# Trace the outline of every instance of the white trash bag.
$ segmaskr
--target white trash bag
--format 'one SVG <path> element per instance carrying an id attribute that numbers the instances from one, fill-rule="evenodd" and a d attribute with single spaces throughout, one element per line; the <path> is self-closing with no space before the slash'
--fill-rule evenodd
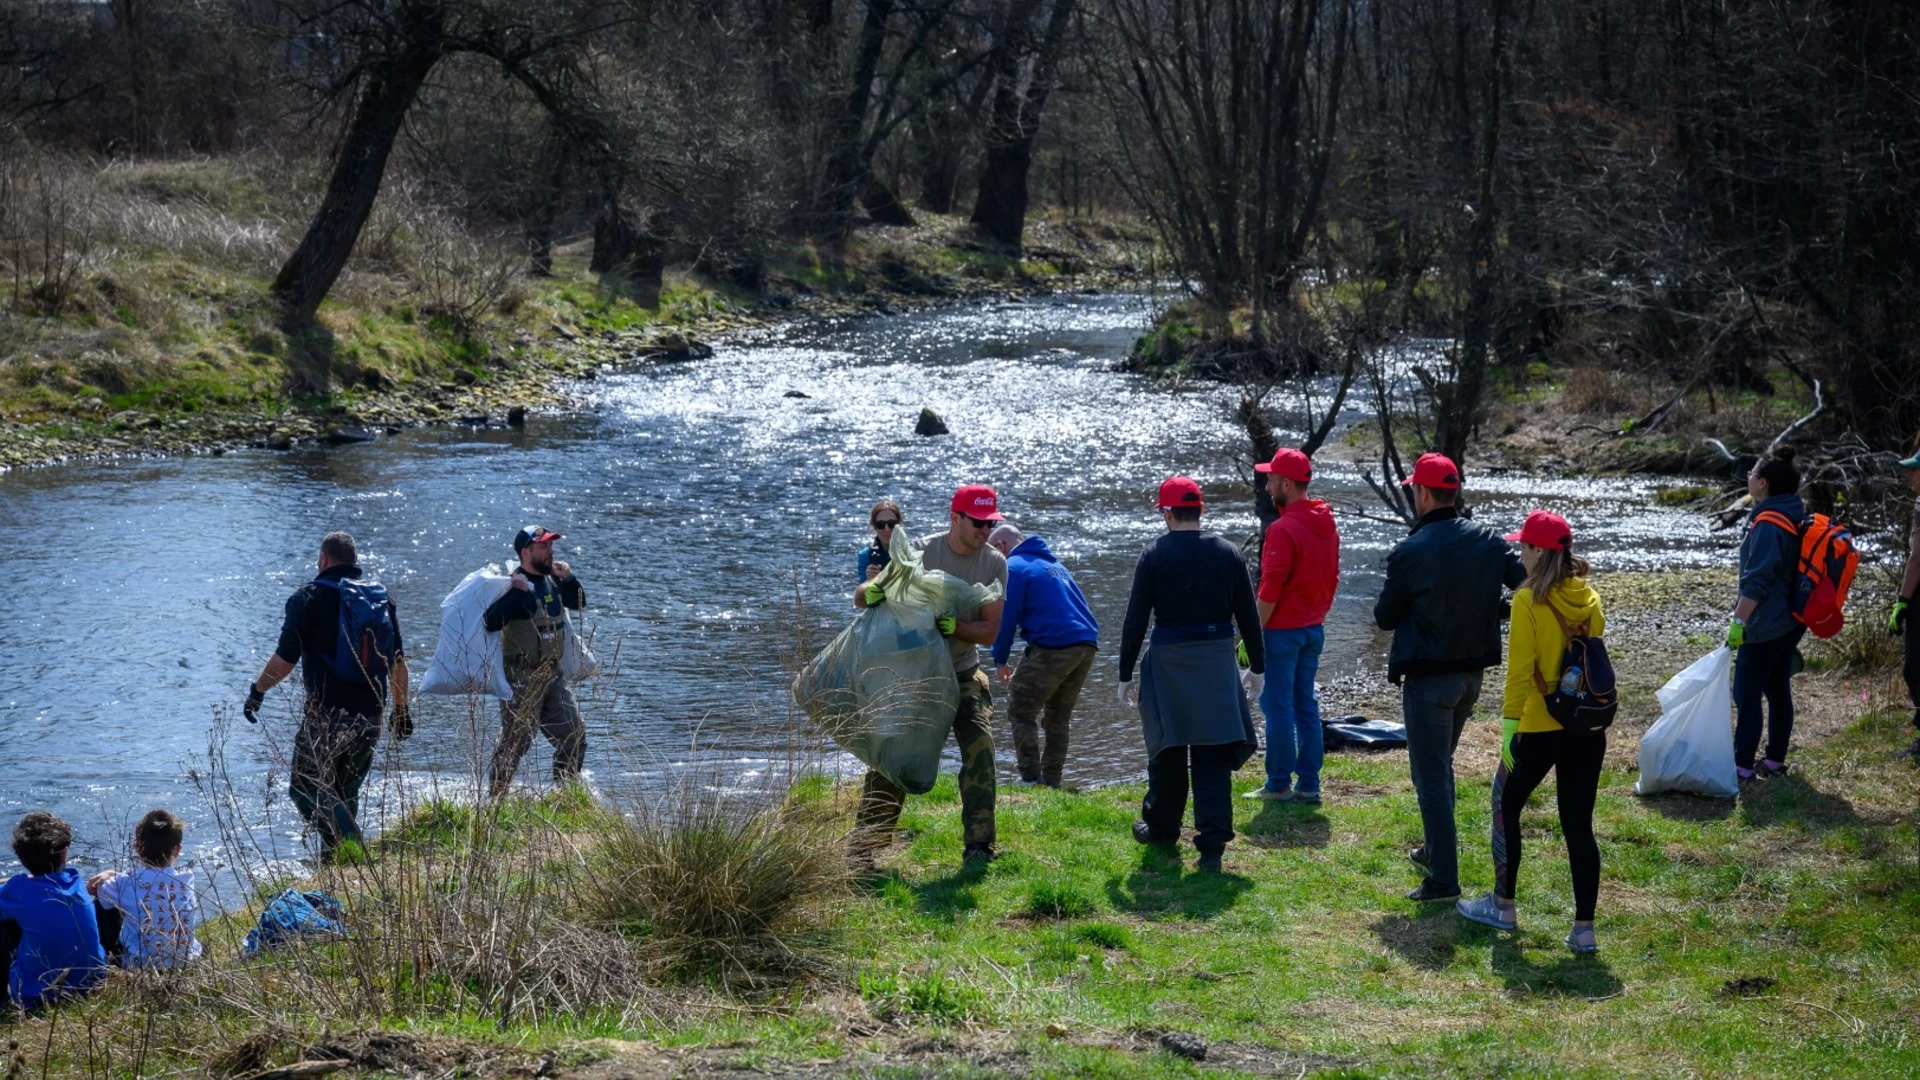
<path id="1" fill-rule="evenodd" d="M 488 565 L 467 575 L 442 601 L 439 637 L 429 670 L 416 691 L 421 694 L 444 695 L 489 694 L 503 701 L 510 701 L 514 695 L 505 674 L 500 633 L 485 631 L 484 612 L 511 588 L 511 578 Z"/>
<path id="2" fill-rule="evenodd" d="M 585 637 L 577 627 L 571 612 L 565 612 L 565 634 L 560 662 L 562 676 L 570 683 L 578 683 L 594 678 L 601 673 L 601 666 L 591 650 Z"/>
<path id="3" fill-rule="evenodd" d="M 1679 673 L 1657 692 L 1663 715 L 1642 737 L 1639 759 L 1641 775 L 1633 790 L 1642 796 L 1670 792 L 1682 792 L 1730 798 L 1738 794 L 1733 745 L 1730 681 L 1733 653 L 1723 645 Z"/>

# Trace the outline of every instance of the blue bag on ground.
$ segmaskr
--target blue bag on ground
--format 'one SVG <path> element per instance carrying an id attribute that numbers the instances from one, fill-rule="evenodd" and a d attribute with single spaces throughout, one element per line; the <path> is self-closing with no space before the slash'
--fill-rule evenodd
<path id="1" fill-rule="evenodd" d="M 243 949 L 245 955 L 254 956 L 264 950 L 310 938 L 337 938 L 345 935 L 344 910 L 339 900 L 323 892 L 304 892 L 288 888 L 270 900 L 262 910 L 256 928 L 248 932 Z"/>
<path id="2" fill-rule="evenodd" d="M 798 674 L 792 687 L 795 701 L 840 747 L 911 794 L 930 791 L 960 700 L 949 646 L 936 628 L 936 618 L 949 615 L 964 621 L 977 618 L 980 607 L 1001 597 L 1000 587 L 973 585 L 940 571 L 927 571 L 900 529 L 895 532 L 888 565 L 871 584 L 882 588 L 886 600 L 866 608 Z"/>

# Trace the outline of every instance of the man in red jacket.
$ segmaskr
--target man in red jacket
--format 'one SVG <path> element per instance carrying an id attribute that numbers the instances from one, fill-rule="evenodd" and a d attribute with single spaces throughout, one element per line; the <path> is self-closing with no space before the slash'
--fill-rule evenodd
<path id="1" fill-rule="evenodd" d="M 1319 804 L 1323 740 L 1315 680 L 1324 642 L 1323 624 L 1337 588 L 1339 576 L 1339 537 L 1327 502 L 1306 496 L 1312 477 L 1312 461 L 1300 450 L 1282 447 L 1269 462 L 1255 466 L 1281 515 L 1267 530 L 1263 546 L 1257 604 L 1266 656 L 1266 678 L 1260 702 L 1265 721 L 1267 783 L 1246 798 Z"/>

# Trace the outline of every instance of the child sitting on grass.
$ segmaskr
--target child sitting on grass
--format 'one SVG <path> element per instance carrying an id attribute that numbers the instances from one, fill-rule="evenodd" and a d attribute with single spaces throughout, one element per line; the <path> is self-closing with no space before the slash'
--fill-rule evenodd
<path id="1" fill-rule="evenodd" d="M 12 833 L 12 848 L 26 871 L 0 885 L 0 959 L 9 960 L 7 988 L 12 1001 L 29 1011 L 90 990 L 107 972 L 96 913 L 76 870 L 65 865 L 73 834 L 68 824 L 46 811 L 26 814 Z"/>
<path id="2" fill-rule="evenodd" d="M 103 913 L 117 913 L 120 926 L 121 963 L 128 968 L 178 968 L 200 957 L 202 944 L 193 936 L 198 917 L 192 870 L 173 867 L 182 850 L 185 825 L 178 817 L 161 808 L 145 815 L 135 830 L 134 849 L 144 866 L 129 872 L 103 872 L 87 883 Z M 111 921 L 103 915 L 102 927 Z"/>

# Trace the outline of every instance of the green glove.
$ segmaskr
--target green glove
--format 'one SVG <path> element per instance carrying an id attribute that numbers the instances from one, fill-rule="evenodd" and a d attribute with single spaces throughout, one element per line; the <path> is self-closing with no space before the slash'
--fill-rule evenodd
<path id="1" fill-rule="evenodd" d="M 1901 597 L 1894 605 L 1888 624 L 1889 633 L 1894 636 L 1903 636 L 1905 631 L 1910 600 Z"/>
<path id="2" fill-rule="evenodd" d="M 882 603 L 885 597 L 884 590 L 877 584 L 870 584 L 865 587 L 865 598 L 867 606 L 871 607 Z"/>
<path id="3" fill-rule="evenodd" d="M 1520 721 L 1516 718 L 1506 717 L 1501 720 L 1501 763 L 1511 772 L 1515 767 L 1514 760 L 1512 754 L 1512 743 L 1518 731 Z"/>
<path id="4" fill-rule="evenodd" d="M 1237 663 L 1240 668 L 1245 669 L 1250 667 L 1250 661 L 1245 640 L 1243 639 L 1238 642 L 1236 650 Z"/>
<path id="5" fill-rule="evenodd" d="M 941 616 L 936 619 L 936 626 L 942 636 L 950 637 L 954 634 L 957 624 L 956 619 L 952 616 Z"/>
<path id="6" fill-rule="evenodd" d="M 1737 618 L 1730 620 L 1726 635 L 1726 645 L 1730 648 L 1736 650 L 1743 646 L 1745 626 L 1744 621 Z"/>

